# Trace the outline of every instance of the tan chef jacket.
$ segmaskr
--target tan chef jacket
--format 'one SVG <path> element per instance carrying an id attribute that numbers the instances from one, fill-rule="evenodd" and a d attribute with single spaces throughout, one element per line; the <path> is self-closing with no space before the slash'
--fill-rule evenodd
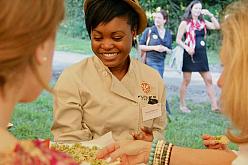
<path id="1" fill-rule="evenodd" d="M 128 71 L 121 81 L 117 79 L 103 63 L 95 55 L 71 66 L 63 71 L 56 84 L 55 89 L 56 94 L 54 106 L 54 122 L 51 130 L 55 141 L 65 142 L 80 141 L 84 141 L 93 139 L 103 135 L 112 130 L 114 140 L 132 139 L 132 136 L 128 133 L 131 131 L 138 131 L 141 127 L 146 126 L 152 128 L 154 137 L 161 139 L 164 137 L 164 130 L 166 125 L 165 96 L 165 86 L 158 72 L 146 65 L 141 63 L 137 60 L 131 59 L 130 66 Z M 160 109 L 162 114 L 160 117 L 144 121 L 142 115 L 142 108 L 148 106 L 148 99 L 157 99 L 160 104 L 162 105 Z"/>

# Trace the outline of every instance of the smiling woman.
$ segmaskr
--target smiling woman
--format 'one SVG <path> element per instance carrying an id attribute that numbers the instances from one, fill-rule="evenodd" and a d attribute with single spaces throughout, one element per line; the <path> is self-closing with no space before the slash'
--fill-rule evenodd
<path id="1" fill-rule="evenodd" d="M 164 131 L 166 123 L 165 106 L 165 90 L 163 81 L 158 73 L 149 67 L 133 59 L 129 55 L 135 39 L 136 35 L 141 33 L 145 29 L 147 22 L 146 16 L 144 11 L 140 6 L 137 0 L 85 0 L 84 4 L 85 20 L 88 33 L 91 39 L 91 46 L 95 56 L 90 57 L 68 68 L 63 72 L 58 81 L 55 88 L 57 92 L 54 108 L 54 121 L 52 131 L 55 141 L 65 142 L 68 141 L 85 141 L 97 138 L 112 130 L 114 140 L 129 139 L 142 139 L 151 141 L 155 137 L 160 139 L 164 139 Z M 151 100 L 156 100 L 156 105 L 149 105 Z M 156 115 L 149 115 L 149 109 Z M 142 129 L 145 127 L 150 129 Z"/>
<path id="2" fill-rule="evenodd" d="M 132 45 L 132 41 L 136 32 L 135 31 L 131 31 L 131 27 L 127 23 L 127 18 L 116 17 L 107 24 L 101 24 L 94 29 L 91 33 L 92 39 L 91 37 L 92 43 L 92 49 L 96 56 L 102 61 L 104 65 L 108 67 L 113 74 L 120 80 L 123 78 L 126 73 L 128 69 L 129 63 L 128 64 L 129 53 L 131 50 Z M 106 29 L 111 29 L 113 30 L 106 31 Z"/>

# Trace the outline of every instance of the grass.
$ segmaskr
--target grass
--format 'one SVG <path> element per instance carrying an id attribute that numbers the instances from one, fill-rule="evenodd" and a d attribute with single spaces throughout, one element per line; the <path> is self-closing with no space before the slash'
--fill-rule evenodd
<path id="1" fill-rule="evenodd" d="M 25 104 L 18 104 L 15 109 L 12 119 L 12 123 L 14 123 L 14 127 L 13 127 L 9 130 L 19 139 L 34 139 L 39 138 L 48 139 L 52 139 L 52 136 L 50 132 L 50 129 L 52 121 L 52 110 L 53 100 L 51 94 L 47 93 L 48 92 L 43 92 L 41 96 L 35 101 L 31 103 Z"/>
<path id="2" fill-rule="evenodd" d="M 184 146 L 194 148 L 204 148 L 202 144 L 201 137 L 202 134 L 207 133 L 213 135 L 219 135 L 224 134 L 226 129 L 228 125 L 228 122 L 222 115 L 211 112 L 209 103 L 194 104 L 194 103 L 189 104 L 189 106 L 192 110 L 192 113 L 188 114 L 181 113 L 178 109 L 179 105 L 178 103 L 179 101 L 177 97 L 174 97 L 169 100 L 171 106 L 172 112 L 171 119 L 172 117 L 172 122 L 169 123 L 167 127 L 165 136 L 167 140 L 178 146 Z M 33 139 L 37 138 L 48 139 L 52 139 L 50 128 L 52 124 L 52 96 L 46 92 L 43 92 L 41 96 L 35 102 L 28 104 L 18 104 L 13 115 L 12 122 L 15 126 L 9 130 L 19 139 Z M 237 145 L 232 144 L 229 146 L 233 149 L 237 149 Z"/>
<path id="3" fill-rule="evenodd" d="M 170 99 L 170 107 L 172 111 L 172 116 L 171 114 L 172 121 L 168 125 L 165 135 L 166 139 L 174 144 L 187 147 L 194 148 L 204 148 L 202 145 L 202 141 L 201 136 L 206 133 L 212 135 L 221 135 L 225 134 L 226 130 L 230 124 L 226 118 L 222 114 L 215 113 L 210 110 L 211 108 L 209 103 L 200 103 L 196 104 L 192 102 L 188 102 L 189 108 L 193 111 L 188 114 L 183 113 L 179 111 L 179 98 L 175 96 Z M 237 149 L 237 146 L 231 143 L 229 147 L 233 149 Z"/>
<path id="4" fill-rule="evenodd" d="M 92 55 L 91 45 L 90 40 L 84 40 L 77 38 L 72 38 L 67 36 L 60 33 L 58 33 L 56 41 L 56 50 L 59 51 L 65 51 L 70 52 L 79 53 L 87 55 Z"/>

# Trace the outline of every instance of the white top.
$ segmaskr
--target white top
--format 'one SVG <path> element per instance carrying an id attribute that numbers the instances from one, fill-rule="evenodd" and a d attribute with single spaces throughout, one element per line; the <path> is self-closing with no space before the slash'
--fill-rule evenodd
<path id="1" fill-rule="evenodd" d="M 232 162 L 232 165 L 248 165 L 248 143 L 240 145 L 239 146 L 239 152 L 234 152 L 237 154 L 237 158 Z"/>

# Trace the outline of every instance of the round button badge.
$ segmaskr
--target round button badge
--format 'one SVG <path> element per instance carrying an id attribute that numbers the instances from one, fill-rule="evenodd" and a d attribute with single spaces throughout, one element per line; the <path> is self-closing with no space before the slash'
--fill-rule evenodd
<path id="1" fill-rule="evenodd" d="M 203 40 L 200 42 L 201 46 L 205 46 L 205 42 Z"/>
<path id="2" fill-rule="evenodd" d="M 158 39 L 158 37 L 155 33 L 153 36 L 152 34 L 153 39 Z"/>

